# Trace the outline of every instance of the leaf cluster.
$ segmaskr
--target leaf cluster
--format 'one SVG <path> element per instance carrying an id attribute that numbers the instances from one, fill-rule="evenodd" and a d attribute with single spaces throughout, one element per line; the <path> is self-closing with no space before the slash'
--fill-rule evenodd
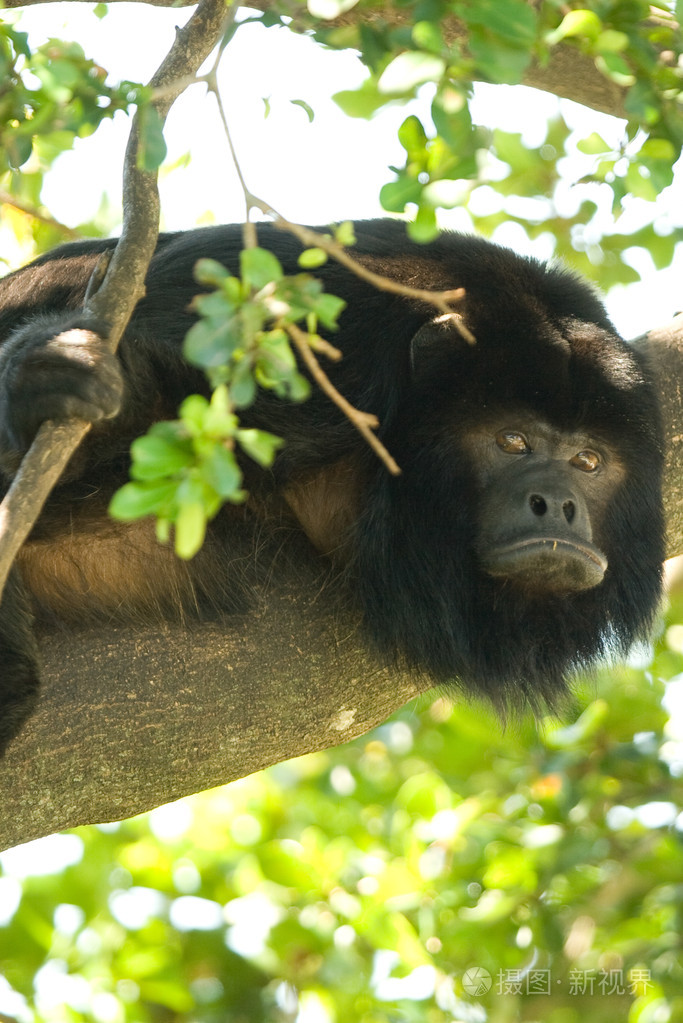
<path id="1" fill-rule="evenodd" d="M 473 126 L 469 108 L 472 83 L 518 84 L 533 61 L 543 67 L 551 60 L 555 47 L 572 47 L 589 58 L 608 81 L 625 90 L 624 104 L 628 118 L 622 146 L 614 153 L 606 143 L 592 179 L 611 186 L 615 212 L 627 195 L 653 201 L 672 180 L 672 168 L 683 143 L 682 35 L 666 4 L 660 5 L 660 17 L 652 17 L 652 6 L 644 0 L 592 0 L 588 3 L 534 5 L 522 0 L 480 0 L 476 3 L 422 0 L 400 3 L 401 19 L 362 18 L 368 3 L 356 5 L 357 19 L 341 27 L 316 24 L 313 31 L 328 45 L 358 49 L 370 75 L 358 88 L 337 93 L 335 100 L 348 116 L 369 118 L 388 105 L 410 102 L 429 83 L 433 90 L 429 123 L 411 115 L 401 128 L 400 138 L 407 155 L 403 166 L 391 168 L 396 177 L 383 188 L 380 201 L 388 212 L 414 212 L 413 236 L 422 241 L 433 237 L 437 229 L 436 211 L 462 203 L 472 187 L 481 181 L 490 142 L 487 134 Z"/>
<path id="2" fill-rule="evenodd" d="M 24 167 L 38 146 L 38 152 L 61 152 L 69 148 L 75 138 L 86 137 L 94 132 L 103 120 L 112 117 L 117 110 L 126 110 L 140 98 L 140 87 L 130 82 L 109 85 L 106 70 L 84 55 L 78 43 L 52 39 L 30 51 L 26 34 L 0 21 L 0 174 Z"/>
<path id="3" fill-rule="evenodd" d="M 264 467 L 270 466 L 282 441 L 267 431 L 241 428 L 236 412 L 253 404 L 259 387 L 283 399 L 302 402 L 310 393 L 310 383 L 299 371 L 287 331 L 289 325 L 305 320 L 310 342 L 315 346 L 318 324 L 333 331 L 345 302 L 323 291 L 321 282 L 307 273 L 286 276 L 277 258 L 266 250 L 252 246 L 241 251 L 239 277 L 233 276 L 218 261 L 201 259 L 196 266 L 197 283 L 210 290 L 198 295 L 192 303 L 198 319 L 185 338 L 184 355 L 188 362 L 204 370 L 213 390 L 210 400 L 200 395 L 189 396 L 180 407 L 178 420 L 156 424 L 132 445 L 131 481 L 119 490 L 112 500 L 110 511 L 115 518 L 130 520 L 149 515 L 156 515 L 159 540 L 166 542 L 174 525 L 176 554 L 184 558 L 193 557 L 203 542 L 206 526 L 225 502 L 238 503 L 245 499 L 238 450 Z M 320 252 L 309 249 L 303 256 L 304 263 L 319 263 Z"/>

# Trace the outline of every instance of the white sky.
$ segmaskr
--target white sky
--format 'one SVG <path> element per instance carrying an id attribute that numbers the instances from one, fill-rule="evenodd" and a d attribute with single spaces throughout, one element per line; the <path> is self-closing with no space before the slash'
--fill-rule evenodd
<path id="1" fill-rule="evenodd" d="M 283 30 L 251 25 L 242 27 L 221 65 L 221 90 L 241 164 L 251 190 L 293 220 L 311 224 L 382 215 L 378 197 L 380 186 L 392 177 L 387 165 L 403 162 L 403 153 L 395 133 L 409 110 L 400 104 L 369 121 L 346 118 L 329 97 L 336 91 L 355 87 L 365 78 L 365 70 L 353 54 L 325 51 L 310 41 Z M 242 221 L 244 205 L 213 100 L 201 86 L 194 86 L 174 105 L 166 129 L 170 163 L 191 153 L 191 164 L 170 174 L 162 172 L 163 226 L 168 229 L 190 228 L 198 223 Z M 113 3 L 106 18 L 98 20 L 89 8 L 73 3 L 54 3 L 22 11 L 20 26 L 30 32 L 33 44 L 51 35 L 75 39 L 115 77 L 146 82 L 171 45 L 175 25 L 186 22 L 191 12 L 149 8 L 142 4 Z M 68 224 L 96 215 L 104 188 L 118 208 L 122 159 L 129 122 L 123 114 L 104 124 L 95 137 L 79 141 L 73 152 L 60 157 L 44 191 L 44 199 L 54 215 Z M 682 307 L 683 253 L 680 246 L 675 267 L 654 273 L 648 256 L 637 263 L 646 280 L 639 284 L 613 290 L 606 301 L 611 315 L 620 331 L 630 337 L 666 320 Z M 526 144 L 534 145 L 545 116 L 557 109 L 557 99 L 521 88 L 492 87 L 477 90 L 476 113 L 481 122 L 524 133 Z M 618 139 L 621 131 L 619 122 L 565 102 L 562 109 L 572 125 Z M 520 227 L 500 228 L 495 240 L 545 259 L 552 252 L 549 235 L 531 242 Z M 680 175 L 676 185 L 659 197 L 659 218 L 662 225 L 682 222 L 683 184 Z M 623 231 L 643 222 L 643 203 L 638 201 L 625 210 Z M 462 210 L 443 215 L 443 225 L 468 230 L 470 221 Z M 290 101 L 304 99 L 316 112 L 311 125 L 304 111 Z M 564 199 L 568 215 L 578 201 L 577 190 L 568 190 Z M 264 98 L 270 99 L 271 114 L 266 120 Z"/>

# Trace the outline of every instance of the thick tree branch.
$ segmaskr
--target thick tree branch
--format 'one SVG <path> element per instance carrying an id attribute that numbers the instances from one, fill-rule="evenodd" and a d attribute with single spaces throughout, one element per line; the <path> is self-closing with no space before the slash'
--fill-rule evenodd
<path id="1" fill-rule="evenodd" d="M 378 665 L 363 646 L 355 620 L 338 612 L 333 588 L 322 588 L 312 549 L 302 546 L 295 568 L 277 577 L 256 613 L 232 619 L 229 625 L 205 625 L 190 629 L 106 629 L 79 632 L 73 629 L 43 637 L 43 693 L 40 707 L 0 764 L 0 849 L 74 825 L 124 818 L 173 799 L 232 780 L 291 757 L 334 746 L 372 728 L 425 687 L 420 681 Z"/>
<path id="2" fill-rule="evenodd" d="M 321 583 L 321 562 L 302 538 L 293 558 L 273 567 L 272 579 L 256 612 L 221 623 L 194 627 L 72 629 L 42 636 L 44 686 L 38 710 L 0 763 L 0 847 L 5 847 L 67 827 L 128 816 L 181 796 L 232 780 L 287 758 L 337 745 L 373 727 L 412 697 L 428 689 L 425 679 L 381 665 L 367 649 L 355 619 L 340 607 L 334 586 Z M 683 550 L 683 315 L 651 333 L 639 343 L 651 358 L 661 395 L 668 441 L 665 496 L 671 556 Z"/>
<path id="3" fill-rule="evenodd" d="M 667 553 L 669 557 L 683 555 L 683 386 L 683 314 L 678 314 L 671 322 L 653 330 L 635 343 L 646 354 L 659 385 L 662 417 L 666 437 L 667 457 L 664 486 L 664 501 L 667 523 Z"/>
<path id="4" fill-rule="evenodd" d="M 123 181 L 123 225 L 121 237 L 115 249 L 103 283 L 86 303 L 85 316 L 108 324 L 108 342 L 115 349 L 136 304 L 144 293 L 145 274 L 156 246 L 160 211 L 156 172 L 147 171 L 139 166 L 140 136 L 140 114 L 134 118 L 125 158 Z M 90 427 L 85 422 L 73 421 L 65 424 L 44 423 L 0 507 L 0 594 L 12 563 L 71 456 Z M 225 0 L 202 0 L 185 28 L 178 29 L 173 46 L 149 84 L 160 91 L 153 104 L 162 123 L 174 101 L 187 84 L 187 75 L 196 72 L 220 40 L 226 28 L 228 17 Z"/>

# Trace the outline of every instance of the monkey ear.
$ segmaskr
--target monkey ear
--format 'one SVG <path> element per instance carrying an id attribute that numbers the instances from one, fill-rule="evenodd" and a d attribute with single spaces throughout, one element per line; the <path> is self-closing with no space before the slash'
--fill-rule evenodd
<path id="1" fill-rule="evenodd" d="M 467 342 L 460 327 L 464 320 L 459 314 L 445 314 L 432 319 L 423 324 L 413 337 L 410 344 L 410 362 L 413 379 L 418 381 L 426 378 L 450 355 L 461 349 Z"/>

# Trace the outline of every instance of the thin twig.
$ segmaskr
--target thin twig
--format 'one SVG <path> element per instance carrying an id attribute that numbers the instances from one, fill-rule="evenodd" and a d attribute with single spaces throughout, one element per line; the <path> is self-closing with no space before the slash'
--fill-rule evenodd
<path id="1" fill-rule="evenodd" d="M 244 233 L 245 245 L 252 246 L 257 244 L 255 227 L 250 219 L 251 209 L 257 209 L 274 220 L 275 225 L 295 235 L 305 246 L 321 248 L 338 262 L 378 289 L 410 298 L 435 306 L 438 311 L 451 318 L 459 331 L 468 343 L 475 344 L 476 340 L 465 324 L 461 314 L 453 310 L 453 305 L 463 303 L 467 294 L 464 288 L 435 291 L 412 288 L 369 270 L 349 254 L 344 247 L 327 236 L 293 223 L 283 217 L 269 204 L 260 199 L 249 188 L 241 168 L 216 79 L 217 62 L 213 69 L 203 77 L 214 96 L 232 159 L 245 200 L 246 212 Z M 344 354 L 321 337 L 308 334 L 294 324 L 287 324 L 286 329 L 300 356 L 318 386 L 344 413 L 391 473 L 397 476 L 402 471 L 386 448 L 373 432 L 380 424 L 375 415 L 361 411 L 351 404 L 332 383 L 315 356 L 313 348 L 337 362 Z"/>
<path id="2" fill-rule="evenodd" d="M 294 234 L 306 247 L 319 247 L 359 277 L 380 290 L 415 299 L 424 303 L 434 305 L 442 314 L 453 315 L 454 311 L 452 306 L 464 302 L 467 293 L 463 287 L 439 291 L 414 288 L 369 270 L 350 255 L 344 247 L 332 239 L 308 228 L 292 223 L 273 211 L 276 217 L 275 225 Z M 471 343 L 475 343 L 474 337 L 467 331 L 468 339 Z"/>
<path id="3" fill-rule="evenodd" d="M 308 335 L 295 324 L 287 324 L 286 329 L 308 370 L 320 388 L 342 411 L 393 475 L 399 475 L 402 471 L 387 449 L 372 431 L 379 426 L 379 419 L 373 414 L 364 412 L 351 405 L 332 383 L 320 365 L 311 348 Z"/>
<path id="4" fill-rule="evenodd" d="M 293 234 L 307 247 L 315 247 L 320 248 L 359 277 L 380 290 L 396 294 L 434 306 L 437 310 L 453 319 L 454 324 L 465 340 L 470 344 L 476 344 L 476 339 L 465 323 L 461 313 L 453 309 L 453 305 L 463 304 L 466 299 L 466 290 L 462 287 L 440 291 L 414 288 L 373 272 L 351 256 L 345 248 L 328 236 L 289 221 L 268 204 L 251 195 L 250 205 L 273 218 L 274 225 Z"/>
<path id="5" fill-rule="evenodd" d="M 246 224 L 250 226 L 250 213 L 253 208 L 272 218 L 276 226 L 293 234 L 307 247 L 320 247 L 338 262 L 378 289 L 410 298 L 435 306 L 438 311 L 453 318 L 456 327 L 468 343 L 475 344 L 476 340 L 465 324 L 463 318 L 452 306 L 464 303 L 466 292 L 462 287 L 440 291 L 413 288 L 370 270 L 357 260 L 341 245 L 328 236 L 289 221 L 269 204 L 254 194 L 249 188 L 241 167 L 216 79 L 217 63 L 212 70 L 201 78 L 214 96 L 230 153 L 247 206 Z M 250 237 L 250 246 L 256 242 Z"/>

